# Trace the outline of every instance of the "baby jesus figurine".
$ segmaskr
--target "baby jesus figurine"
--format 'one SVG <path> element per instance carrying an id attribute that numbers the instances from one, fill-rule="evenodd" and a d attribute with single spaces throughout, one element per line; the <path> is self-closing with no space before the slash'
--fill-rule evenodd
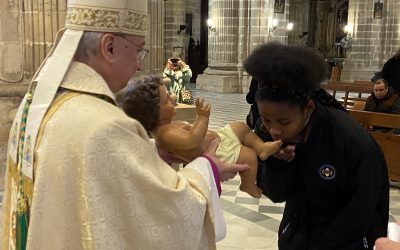
<path id="1" fill-rule="evenodd" d="M 208 130 L 208 126 L 210 114 L 210 105 L 201 98 L 196 98 L 196 106 L 197 116 L 193 124 L 182 121 L 171 121 L 176 113 L 174 101 L 168 93 L 166 88 L 158 78 L 149 78 L 139 82 L 133 86 L 129 86 L 122 98 L 122 107 L 127 115 L 139 121 L 144 127 L 154 138 L 158 146 L 168 151 L 178 157 L 186 161 L 191 161 L 202 155 L 214 139 L 220 138 L 220 144 L 216 152 L 216 156 L 221 160 L 225 162 L 243 164 L 248 164 L 251 168 L 240 173 L 241 181 L 240 190 L 246 192 L 252 196 L 257 198 L 261 197 L 262 191 L 256 184 L 256 179 L 258 164 L 257 156 L 264 160 L 279 150 L 281 146 L 281 141 L 271 142 L 263 142 L 245 123 L 239 122 L 232 122 L 225 126 L 214 131 Z"/>

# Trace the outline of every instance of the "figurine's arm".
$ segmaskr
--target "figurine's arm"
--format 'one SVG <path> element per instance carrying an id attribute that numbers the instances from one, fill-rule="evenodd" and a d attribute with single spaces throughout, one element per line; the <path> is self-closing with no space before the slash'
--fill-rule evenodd
<path id="1" fill-rule="evenodd" d="M 161 146 L 166 147 L 178 149 L 189 149 L 198 147 L 204 140 L 208 130 L 208 125 L 210 113 L 210 105 L 205 102 L 203 98 L 196 98 L 196 106 L 197 116 L 193 124 L 190 127 L 190 124 L 176 123 L 172 123 L 164 125 L 160 127 L 155 131 L 154 135 Z"/>

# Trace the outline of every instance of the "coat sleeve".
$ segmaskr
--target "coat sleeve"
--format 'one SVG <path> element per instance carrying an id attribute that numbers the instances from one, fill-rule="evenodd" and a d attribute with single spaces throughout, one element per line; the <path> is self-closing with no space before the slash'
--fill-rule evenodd
<path id="1" fill-rule="evenodd" d="M 320 236 L 320 240 L 317 246 L 311 249 L 323 249 L 330 250 L 339 249 L 348 250 L 355 249 L 361 245 L 368 245 L 368 249 L 373 249 L 374 241 L 377 237 L 383 237 L 386 233 L 389 205 L 389 186 L 385 161 L 381 152 L 376 144 L 372 142 L 367 145 L 358 147 L 353 146 L 347 150 L 346 162 L 348 162 L 349 174 L 348 179 L 353 181 L 349 182 L 348 192 L 350 192 L 349 198 L 345 203 L 340 212 Z"/>
<path id="2" fill-rule="evenodd" d="M 263 190 L 263 194 L 267 196 L 272 201 L 276 203 L 285 201 L 291 196 L 293 192 L 293 188 L 295 181 L 295 168 L 294 164 L 290 163 L 277 159 L 273 157 L 270 157 L 259 166 L 259 171 L 257 181 L 257 185 Z"/>
<path id="3" fill-rule="evenodd" d="M 395 65 L 395 60 L 394 58 L 390 58 L 384 65 L 382 69 L 382 78 L 384 78 L 387 82 L 388 80 L 389 86 L 393 86 L 395 84 L 392 81 L 393 73 L 396 69 L 394 63 Z"/>
<path id="4" fill-rule="evenodd" d="M 190 82 L 190 80 L 192 76 L 192 72 L 189 66 L 187 64 L 182 70 L 182 77 L 183 81 L 185 84 Z"/>
<path id="5" fill-rule="evenodd" d="M 365 111 L 375 112 L 376 106 L 375 100 L 374 99 L 372 95 L 374 94 L 372 94 L 367 98 L 366 103 L 364 108 L 364 112 Z"/>
<path id="6" fill-rule="evenodd" d="M 395 103 L 392 108 L 391 112 L 394 114 L 400 115 L 400 97 Z M 400 129 L 395 128 L 390 131 L 390 132 L 397 135 L 400 135 Z"/>

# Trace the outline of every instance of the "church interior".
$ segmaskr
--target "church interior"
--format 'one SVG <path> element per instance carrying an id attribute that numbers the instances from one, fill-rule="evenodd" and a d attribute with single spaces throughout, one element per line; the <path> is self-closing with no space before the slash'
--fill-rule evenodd
<path id="1" fill-rule="evenodd" d="M 144 69 L 136 77 L 161 76 L 169 57 L 178 56 L 189 65 L 193 73 L 189 87 L 195 97 L 201 96 L 211 103 L 212 110 L 209 128 L 216 128 L 230 121 L 245 121 L 250 106 L 246 101 L 246 94 L 249 90 L 251 76 L 244 70 L 243 63 L 247 56 L 260 45 L 271 42 L 309 47 L 319 52 L 328 64 L 327 81 L 355 83 L 368 85 L 375 73 L 380 71 L 387 60 L 393 56 L 400 47 L 400 0 L 201 0 L 148 0 L 149 26 L 145 47 L 151 52 L 144 63 Z M 22 98 L 26 92 L 30 82 L 54 43 L 57 31 L 64 27 L 67 0 L 0 0 L 0 205 L 4 186 L 7 145 L 10 127 Z M 221 201 L 227 226 L 227 237 L 217 244 L 217 249 L 277 249 L 277 230 L 282 216 L 284 204 L 272 202 L 264 196 L 260 199 L 253 198 L 239 190 L 239 177 L 223 183 Z M 390 221 L 398 221 L 400 217 L 400 192 L 396 182 L 392 182 L 390 193 Z M 347 95 L 346 89 L 334 89 L 338 100 Z M 367 92 L 355 91 L 353 98 L 362 98 L 372 89 L 368 87 Z M 400 160 L 397 164 L 399 181 L 400 179 Z"/>

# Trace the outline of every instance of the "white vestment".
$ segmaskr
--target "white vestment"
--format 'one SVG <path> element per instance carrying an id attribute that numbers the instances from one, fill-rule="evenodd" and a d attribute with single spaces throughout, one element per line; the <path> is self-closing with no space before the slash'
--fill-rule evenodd
<path id="1" fill-rule="evenodd" d="M 73 63 L 61 86 L 61 91 L 42 122 L 34 151 L 34 170 L 27 249 L 211 249 L 215 249 L 215 233 L 219 239 L 224 236 L 225 231 L 212 171 L 207 160 L 199 158 L 177 173 L 159 158 L 144 129 L 138 122 L 126 116 L 115 104 L 115 98 L 105 82 L 94 70 L 82 63 Z M 15 164 L 9 157 L 7 168 L 3 217 L 4 227 L 2 233 L 4 240 L 0 245 L 5 249 L 13 248 L 13 213 L 15 200 L 15 168 Z M 9 145 L 15 142 L 15 129 L 11 128 Z M 215 232 L 214 219 L 220 225 Z"/>

